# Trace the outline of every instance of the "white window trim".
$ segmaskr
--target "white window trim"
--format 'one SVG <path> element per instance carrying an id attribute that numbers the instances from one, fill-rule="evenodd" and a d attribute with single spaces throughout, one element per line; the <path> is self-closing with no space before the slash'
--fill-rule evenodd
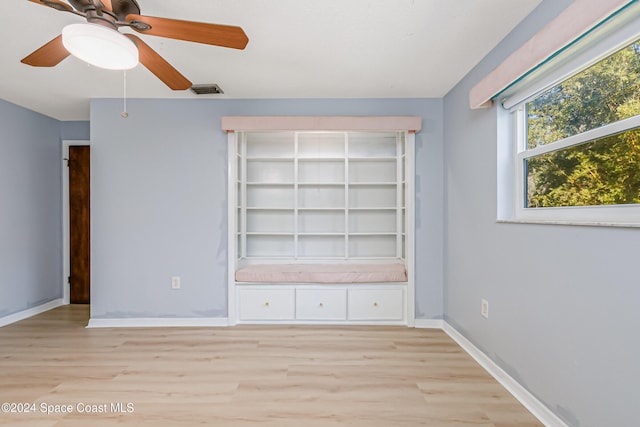
<path id="1" fill-rule="evenodd" d="M 516 114 L 518 137 L 517 135 L 518 153 L 516 157 L 516 183 L 517 187 L 516 204 L 516 218 L 523 220 L 547 220 L 596 225 L 611 225 L 634 226 L 640 227 L 640 204 L 623 205 L 573 206 L 546 208 L 525 208 L 524 163 L 527 159 L 556 151 L 621 132 L 640 127 L 640 116 L 632 117 L 575 135 L 547 145 L 543 145 L 530 150 L 525 149 L 526 142 L 522 128 L 524 124 L 524 110 L 520 109 Z"/>
<path id="2" fill-rule="evenodd" d="M 583 143 L 628 130 L 640 127 L 640 116 L 632 117 L 576 135 L 571 136 L 551 144 L 540 146 L 530 150 L 526 150 L 526 145 L 524 128 L 524 108 L 513 113 L 516 124 L 516 141 L 518 148 L 515 158 L 515 187 L 516 191 L 515 200 L 515 222 L 544 222 L 556 224 L 569 224 L 632 227 L 640 227 L 640 204 L 588 206 L 570 206 L 543 208 L 525 208 L 526 193 L 524 163 L 527 159 L 555 151 L 579 145 Z"/>
<path id="3" fill-rule="evenodd" d="M 520 140 L 525 138 L 518 137 L 519 152 L 518 156 L 524 159 L 535 157 L 551 152 L 556 151 L 591 141 L 627 131 L 636 128 L 640 127 L 640 116 L 634 116 L 578 134 L 559 140 L 555 142 L 527 150 L 524 146 L 520 146 Z M 517 119 L 520 123 L 524 124 L 525 117 L 518 117 Z M 523 140 L 522 145 L 527 144 Z"/>
<path id="4" fill-rule="evenodd" d="M 640 116 L 633 117 L 616 122 L 546 145 L 527 150 L 526 144 L 525 115 L 525 104 L 543 91 L 578 72 L 587 68 L 609 55 L 640 38 L 640 4 L 635 4 L 622 13 L 617 21 L 604 25 L 584 39 L 584 45 L 577 44 L 574 51 L 570 49 L 527 80 L 500 95 L 501 103 L 500 109 L 510 117 L 509 124 L 512 128 L 508 135 L 502 136 L 516 149 L 506 149 L 506 142 L 499 142 L 499 157 L 511 152 L 510 157 L 512 164 L 509 168 L 513 171 L 513 188 L 499 184 L 498 222 L 534 223 L 626 227 L 640 227 L 640 204 L 535 208 L 525 208 L 526 192 L 524 169 L 524 161 L 529 158 L 580 144 L 609 135 L 640 127 Z"/>
<path id="5" fill-rule="evenodd" d="M 544 222 L 562 224 L 571 224 L 609 226 L 640 227 L 640 204 L 618 205 L 583 206 L 525 208 L 526 193 L 524 164 L 527 159 L 575 146 L 614 134 L 640 127 L 640 116 L 636 116 L 622 120 L 563 139 L 553 143 L 526 150 L 525 115 L 523 103 L 520 108 L 512 113 L 515 124 L 517 151 L 515 158 L 515 180 L 516 198 L 515 218 L 517 222 Z"/>

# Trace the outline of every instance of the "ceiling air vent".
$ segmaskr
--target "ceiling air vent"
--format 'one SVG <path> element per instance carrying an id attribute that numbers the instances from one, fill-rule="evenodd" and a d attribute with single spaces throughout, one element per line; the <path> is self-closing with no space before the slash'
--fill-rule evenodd
<path id="1" fill-rule="evenodd" d="M 216 84 L 206 84 L 202 85 L 194 85 L 190 88 L 195 94 L 199 95 L 218 94 L 222 94 L 224 93 L 220 87 Z"/>

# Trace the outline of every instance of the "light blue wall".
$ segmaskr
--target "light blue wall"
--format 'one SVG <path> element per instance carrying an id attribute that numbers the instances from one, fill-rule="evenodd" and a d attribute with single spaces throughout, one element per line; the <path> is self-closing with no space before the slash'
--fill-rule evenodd
<path id="1" fill-rule="evenodd" d="M 86 121 L 64 121 L 60 123 L 60 132 L 62 140 L 90 140 L 90 122 Z"/>
<path id="2" fill-rule="evenodd" d="M 62 296 L 61 181 L 61 167 L 60 122 L 7 102 L 0 100 L 0 186 L 1 207 L 0 212 L 0 317 L 34 307 Z"/>
<path id="3" fill-rule="evenodd" d="M 423 115 L 423 131 L 416 135 L 417 204 L 416 250 L 417 317 L 428 319 L 442 317 L 442 100 L 429 99 L 375 100 L 128 100 L 128 119 L 120 117 L 121 100 L 93 100 L 91 104 L 92 220 L 92 318 L 153 317 L 225 317 L 227 313 L 227 196 L 227 136 L 220 129 L 220 117 L 233 115 Z M 170 277 L 176 275 L 182 277 L 182 290 L 170 290 Z"/>
<path id="4" fill-rule="evenodd" d="M 576 427 L 636 427 L 640 418 L 638 382 L 640 375 L 640 321 L 638 259 L 640 252 L 640 229 L 621 229 L 601 227 L 496 224 L 496 148 L 498 107 L 472 111 L 468 107 L 468 91 L 500 62 L 569 4 L 569 0 L 546 0 L 444 99 L 445 223 L 444 311 L 446 320 L 462 333 L 570 425 Z M 480 316 L 481 297 L 490 302 L 490 317 L 486 320 Z"/>

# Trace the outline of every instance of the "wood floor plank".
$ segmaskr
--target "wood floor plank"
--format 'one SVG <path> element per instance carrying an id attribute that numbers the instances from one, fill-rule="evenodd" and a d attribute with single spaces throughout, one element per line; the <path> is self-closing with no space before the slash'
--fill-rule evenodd
<path id="1" fill-rule="evenodd" d="M 109 426 L 117 425 L 182 427 L 195 425 L 301 427 L 329 426 L 404 427 L 414 426 L 451 427 L 537 427 L 542 425 L 466 353 L 442 331 L 394 327 L 352 326 L 241 326 L 226 328 L 169 328 L 85 329 L 89 315 L 88 306 L 71 306 L 58 308 L 0 329 L 0 402 L 32 403 L 38 407 L 34 413 L 0 413 L 0 425 L 44 427 Z M 41 404 L 46 408 L 72 404 L 73 413 L 42 413 Z M 104 410 L 97 413 L 82 413 L 83 406 Z M 132 412 L 120 411 L 130 403 Z"/>

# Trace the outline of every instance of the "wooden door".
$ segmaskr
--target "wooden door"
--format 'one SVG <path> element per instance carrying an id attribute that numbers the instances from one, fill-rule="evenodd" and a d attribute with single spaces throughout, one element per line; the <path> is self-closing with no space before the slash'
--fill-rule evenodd
<path id="1" fill-rule="evenodd" d="M 69 146 L 69 204 L 70 240 L 70 303 L 75 304 L 88 304 L 90 300 L 90 146 Z"/>

